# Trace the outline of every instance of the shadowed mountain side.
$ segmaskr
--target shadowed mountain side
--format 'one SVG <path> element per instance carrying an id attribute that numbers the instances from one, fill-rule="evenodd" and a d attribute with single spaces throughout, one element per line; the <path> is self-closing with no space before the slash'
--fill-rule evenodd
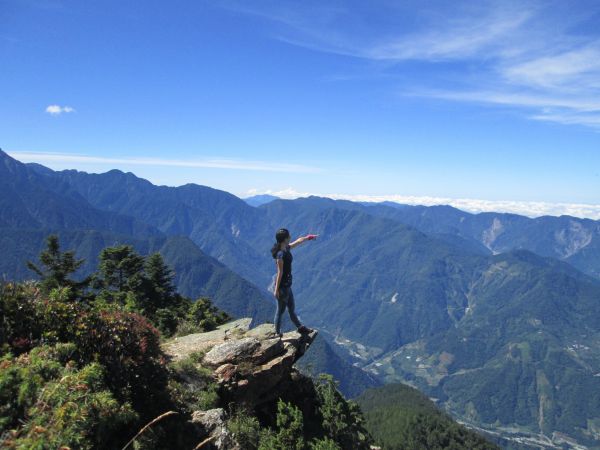
<path id="1" fill-rule="evenodd" d="M 310 375 L 315 376 L 321 373 L 327 373 L 333 376 L 339 383 L 339 390 L 343 393 L 346 398 L 354 398 L 361 394 L 365 389 L 372 387 L 378 386 L 382 383 L 370 373 L 358 367 L 356 367 L 341 357 L 333 350 L 331 346 L 336 344 L 331 344 L 325 340 L 322 336 L 318 336 L 312 344 L 312 351 L 298 362 L 298 366 L 301 371 Z"/>
<path id="2" fill-rule="evenodd" d="M 451 244 L 430 237 L 412 228 L 388 219 L 375 218 L 359 211 L 336 209 L 311 210 L 307 208 L 294 215 L 279 210 L 275 214 L 288 220 L 292 229 L 303 229 L 310 223 L 314 224 L 312 230 L 321 235 L 315 245 L 307 244 L 298 252 L 294 260 L 295 282 L 299 310 L 309 323 L 363 344 L 383 350 L 393 348 L 450 326 L 463 315 L 466 304 L 464 293 L 466 278 L 477 266 L 485 263 L 487 258 L 471 254 L 459 254 Z"/>
<path id="3" fill-rule="evenodd" d="M 385 204 L 365 204 L 365 211 L 373 215 L 390 218 L 414 227 L 426 233 L 460 237 L 494 253 L 500 253 L 520 249 L 529 250 L 540 255 L 564 260 L 587 274 L 600 278 L 600 221 L 568 216 L 547 216 L 531 218 L 515 214 L 489 212 L 473 214 L 448 206 L 418 206 L 402 205 L 389 202 Z M 347 202 L 336 203 L 340 208 L 349 208 Z M 318 199 L 327 205 L 332 200 L 326 199 Z"/>
<path id="4" fill-rule="evenodd" d="M 234 317 L 250 317 L 259 322 L 272 319 L 273 303 L 271 296 L 233 272 L 221 263 L 204 253 L 188 238 L 160 236 L 142 239 L 96 231 L 40 230 L 20 230 L 2 228 L 0 232 L 0 247 L 4 257 L 0 259 L 0 273 L 7 278 L 15 280 L 32 279 L 35 275 L 24 265 L 27 260 L 36 261 L 37 256 L 44 247 L 46 237 L 53 232 L 58 233 L 62 248 L 75 250 L 77 258 L 85 258 L 85 263 L 76 274 L 80 278 L 96 270 L 98 263 L 97 256 L 104 247 L 124 244 L 132 245 L 138 253 L 145 255 L 155 252 L 161 253 L 167 264 L 175 271 L 175 283 L 180 293 L 195 299 L 202 296 L 209 296 L 216 305 Z"/>
<path id="5" fill-rule="evenodd" d="M 272 321 L 275 302 L 272 295 L 261 290 L 232 271 L 220 262 L 202 252 L 190 239 L 183 237 L 171 237 L 166 240 L 159 250 L 169 265 L 174 269 L 176 284 L 183 293 L 194 298 L 204 295 L 214 298 L 214 303 L 234 317 L 250 317 L 257 323 Z"/>
<path id="6" fill-rule="evenodd" d="M 266 230 L 270 230 L 268 236 L 270 242 L 272 231 L 285 223 L 290 211 L 292 216 L 302 216 L 303 211 L 333 208 L 365 212 L 373 216 L 385 217 L 411 226 L 448 242 L 464 251 L 481 254 L 503 252 L 518 249 L 527 249 L 539 254 L 564 260 L 590 275 L 600 278 L 600 222 L 566 216 L 558 217 L 547 216 L 534 219 L 514 214 L 496 213 L 471 214 L 449 206 L 434 206 L 430 207 L 401 205 L 390 202 L 377 204 L 335 200 L 314 196 L 292 200 L 275 199 L 255 208 L 231 194 L 204 186 L 190 184 L 178 187 L 156 186 L 130 173 L 113 170 L 103 174 L 89 174 L 72 170 L 54 172 L 40 165 L 30 165 L 31 171 L 55 177 L 66 183 L 93 205 L 101 209 L 131 215 L 169 234 L 180 234 L 188 236 L 204 250 L 247 278 L 264 287 L 270 283 L 269 266 L 262 261 L 268 254 L 263 245 L 246 245 Z M 305 232 L 306 225 L 294 231 L 299 234 Z M 260 213 L 261 209 L 267 212 L 267 219 Z"/>
<path id="7" fill-rule="evenodd" d="M 385 449 L 423 448 L 432 449 L 448 449 L 491 450 L 500 448 L 483 439 L 484 437 L 454 422 L 452 418 L 436 407 L 432 401 L 416 389 L 406 385 L 398 383 L 367 390 L 356 400 L 361 407 L 367 421 L 367 427 L 378 443 Z"/>
<path id="8" fill-rule="evenodd" d="M 377 358 L 368 368 L 388 381 L 409 381 L 431 396 L 437 397 L 448 410 L 472 424 L 496 431 L 499 423 L 504 425 L 503 434 L 533 445 L 541 439 L 549 445 L 562 445 L 564 440 L 573 438 L 582 445 L 597 445 L 596 420 L 599 416 L 600 368 L 600 287 L 594 279 L 577 279 L 564 272 L 559 272 L 532 262 L 541 257 L 523 251 L 494 257 L 487 267 L 469 285 L 469 310 L 456 325 L 431 336 L 425 336 Z"/>
<path id="9" fill-rule="evenodd" d="M 68 184 L 48 175 L 43 174 L 16 160 L 0 150 L 0 211 L 0 227 L 27 229 L 45 227 L 61 229 L 93 229 L 123 234 L 143 236 L 155 236 L 161 234 L 157 229 L 130 216 L 96 209 Z"/>
<path id="10" fill-rule="evenodd" d="M 204 186 L 189 184 L 177 187 L 157 186 L 132 174 L 114 170 L 100 174 L 90 174 L 73 170 L 54 172 L 54 177 L 69 184 L 94 206 L 102 210 L 119 212 L 131 215 L 142 221 L 155 227 L 168 235 L 181 235 L 189 237 L 204 251 L 225 264 L 233 270 L 261 287 L 266 287 L 271 280 L 267 270 L 272 267 L 267 264 L 268 248 L 256 250 L 246 244 L 247 237 L 261 227 L 260 212 L 239 198 L 226 192 Z"/>
<path id="11" fill-rule="evenodd" d="M 481 254 L 499 253 L 521 249 L 529 250 L 540 255 L 564 260 L 587 274 L 600 278 L 600 221 L 568 216 L 548 216 L 531 218 L 515 214 L 489 212 L 473 214 L 445 205 L 427 207 L 397 204 L 392 202 L 374 203 L 362 203 L 313 196 L 294 200 L 275 200 L 258 208 L 285 215 L 290 208 L 298 210 L 334 208 L 365 212 L 371 215 L 391 219 L 413 227 L 432 236 L 440 238 L 460 247 L 464 250 Z"/>

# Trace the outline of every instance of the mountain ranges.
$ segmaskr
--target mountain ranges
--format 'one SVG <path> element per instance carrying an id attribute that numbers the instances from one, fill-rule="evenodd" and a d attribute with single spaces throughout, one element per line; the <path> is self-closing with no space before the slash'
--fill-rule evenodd
<path id="1" fill-rule="evenodd" d="M 531 218 L 510 214 L 491 213 L 471 214 L 446 206 L 432 207 L 362 203 L 314 197 L 293 200 L 267 199 L 256 207 L 226 192 L 194 184 L 176 187 L 156 186 L 130 173 L 114 170 L 98 175 L 73 170 L 53 171 L 37 164 L 23 164 L 1 152 L 0 157 L 0 203 L 2 210 L 0 248 L 6 257 L 0 262 L 0 272 L 10 278 L 27 278 L 24 260 L 36 258 L 47 232 L 58 232 L 65 247 L 76 249 L 79 257 L 97 254 L 98 248 L 115 243 L 130 243 L 143 254 L 159 250 L 175 270 L 180 291 L 190 296 L 209 295 L 221 307 L 236 317 L 249 316 L 260 322 L 270 318 L 273 303 L 269 291 L 276 270 L 269 252 L 275 230 L 284 225 L 295 237 L 309 232 L 319 234 L 319 238 L 294 249 L 294 288 L 300 320 L 322 331 L 329 360 L 353 369 L 336 373 L 356 395 L 366 386 L 400 381 L 415 386 L 464 423 L 522 441 L 552 446 L 600 446 L 600 222 L 566 216 Z M 94 270 L 95 261 L 89 261 L 82 271 Z"/>

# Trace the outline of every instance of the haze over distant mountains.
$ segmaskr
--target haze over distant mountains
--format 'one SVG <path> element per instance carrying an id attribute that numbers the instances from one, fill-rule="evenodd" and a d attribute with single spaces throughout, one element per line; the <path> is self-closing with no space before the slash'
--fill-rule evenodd
<path id="1" fill-rule="evenodd" d="M 47 232 L 58 231 L 66 248 L 75 248 L 81 257 L 96 254 L 100 247 L 116 242 L 130 242 L 143 252 L 160 251 L 176 269 L 180 290 L 189 295 L 211 295 L 222 308 L 238 316 L 251 314 L 257 321 L 271 317 L 272 299 L 267 291 L 273 280 L 274 265 L 269 253 L 275 229 L 285 225 L 294 237 L 309 232 L 320 234 L 319 239 L 294 250 L 294 284 L 300 318 L 308 324 L 319 328 L 340 364 L 354 365 L 367 370 L 349 375 L 354 394 L 369 383 L 369 376 L 382 381 L 404 381 L 418 387 L 463 421 L 514 437 L 515 432 L 527 438 L 559 443 L 574 439 L 585 445 L 600 445 L 600 222 L 567 216 L 531 218 L 501 213 L 470 214 L 448 206 L 430 207 L 389 204 L 367 204 L 316 197 L 288 200 L 265 198 L 243 200 L 226 192 L 193 184 L 176 187 L 156 186 L 132 174 L 114 170 L 99 175 L 71 170 L 53 171 L 40 165 L 22 164 L 2 152 L 0 156 L 0 198 L 2 231 L 0 271 L 10 278 L 27 277 L 23 261 L 35 257 Z M 84 270 L 91 270 L 96 262 L 90 260 Z"/>

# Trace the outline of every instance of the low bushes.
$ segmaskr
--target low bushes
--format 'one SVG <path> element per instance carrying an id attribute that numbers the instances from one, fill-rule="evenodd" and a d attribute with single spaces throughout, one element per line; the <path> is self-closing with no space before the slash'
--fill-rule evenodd
<path id="1" fill-rule="evenodd" d="M 80 368 L 71 358 L 77 352 L 74 344 L 58 344 L 54 346 L 35 347 L 31 352 L 15 357 L 6 354 L 0 361 L 0 429 L 14 431 L 4 434 L 5 438 L 0 444 L 4 448 L 62 448 L 67 447 L 84 449 L 99 448 L 111 448 L 115 446 L 115 437 L 122 436 L 127 426 L 136 422 L 139 417 L 129 403 L 120 403 L 106 386 L 104 368 L 98 363 L 87 364 Z"/>
<path id="2" fill-rule="evenodd" d="M 96 362 L 104 366 L 106 383 L 119 399 L 132 401 L 135 406 L 144 409 L 158 400 L 156 393 L 164 390 L 166 383 L 166 372 L 159 344 L 160 338 L 158 330 L 144 317 L 136 313 L 131 313 L 116 309 L 112 310 L 98 310 L 81 303 L 69 301 L 69 288 L 55 289 L 47 297 L 34 287 L 25 285 L 20 287 L 7 286 L 0 296 L 0 303 L 8 316 L 7 322 L 12 325 L 10 335 L 4 345 L 4 350 L 17 355 L 39 344 L 73 343 L 76 349 L 73 359 L 80 365 Z M 15 320 L 24 316 L 28 318 L 18 325 Z M 14 302 L 15 292 L 18 302 Z"/>

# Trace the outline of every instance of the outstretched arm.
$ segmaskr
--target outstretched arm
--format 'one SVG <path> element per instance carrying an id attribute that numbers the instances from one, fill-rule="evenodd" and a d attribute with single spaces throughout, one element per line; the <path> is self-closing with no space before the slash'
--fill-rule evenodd
<path id="1" fill-rule="evenodd" d="M 301 244 L 308 240 L 312 240 L 317 238 L 318 235 L 310 234 L 308 234 L 308 235 L 300 237 L 294 241 L 289 244 L 290 247 L 293 248 L 300 245 Z"/>

